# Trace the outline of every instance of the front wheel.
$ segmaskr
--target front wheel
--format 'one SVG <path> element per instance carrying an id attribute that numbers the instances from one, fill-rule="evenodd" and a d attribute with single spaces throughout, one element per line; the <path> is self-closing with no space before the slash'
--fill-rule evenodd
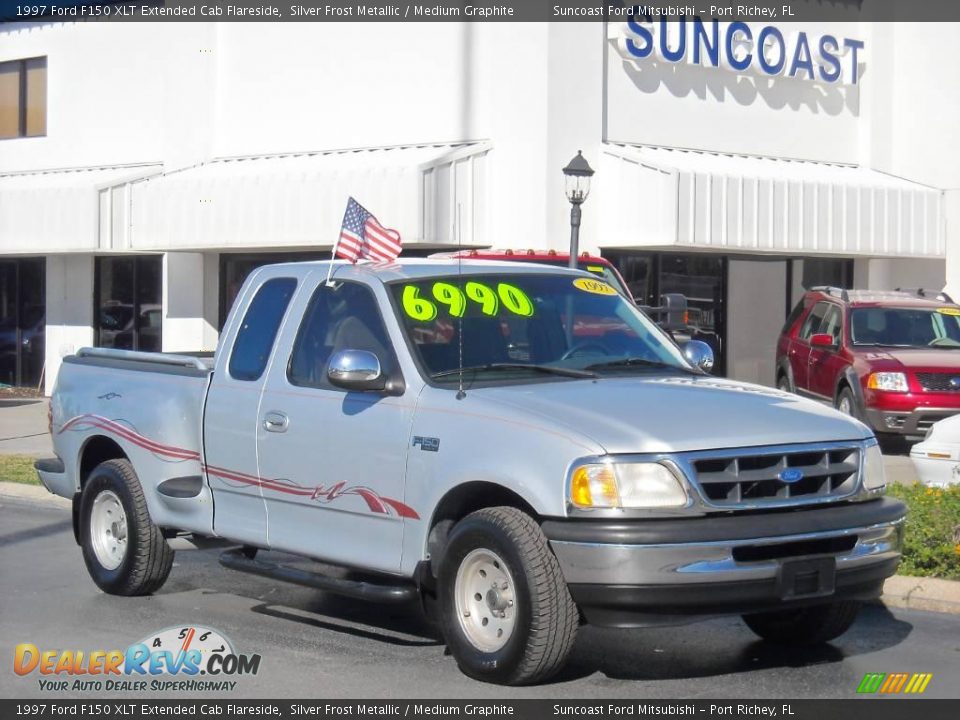
<path id="1" fill-rule="evenodd" d="M 127 596 L 145 595 L 153 593 L 163 585 L 172 567 L 174 552 L 165 540 L 161 531 L 151 520 L 140 483 L 129 461 L 117 459 L 103 462 L 93 470 L 83 488 L 80 511 L 80 537 L 84 560 L 91 578 L 105 593 Z"/>
<path id="2" fill-rule="evenodd" d="M 448 646 L 462 671 L 469 676 L 482 681 L 513 685 L 527 684 L 546 679 L 562 667 L 574 642 L 579 620 L 577 609 L 570 596 L 557 561 L 537 523 L 522 511 L 508 506 L 480 510 L 461 520 L 452 530 L 440 566 L 438 583 L 441 624 Z"/>
<path id="3" fill-rule="evenodd" d="M 852 391 L 848 388 L 844 387 L 839 394 L 836 401 L 836 409 L 842 413 L 857 419 L 862 419 L 860 411 L 855 397 Z"/>
<path id="4" fill-rule="evenodd" d="M 809 646 L 825 643 L 838 637 L 847 631 L 856 619 L 860 604 L 854 601 L 842 601 L 792 610 L 784 610 L 744 615 L 743 620 L 752 631 L 765 640 L 778 644 L 798 646 Z"/>

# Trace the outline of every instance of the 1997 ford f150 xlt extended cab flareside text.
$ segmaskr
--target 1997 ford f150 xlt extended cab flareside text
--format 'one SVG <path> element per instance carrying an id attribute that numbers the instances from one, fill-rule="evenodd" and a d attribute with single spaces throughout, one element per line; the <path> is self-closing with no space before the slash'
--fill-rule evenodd
<path id="1" fill-rule="evenodd" d="M 388 264 L 336 264 L 329 286 L 327 262 L 266 266 L 249 277 L 231 312 L 211 368 L 196 357 L 88 349 L 65 359 L 51 403 L 55 457 L 37 463 L 45 487 L 73 501 L 76 536 L 93 581 L 106 592 L 121 595 L 149 594 L 164 585 L 174 558 L 166 539 L 180 533 L 223 538 L 240 545 L 220 558 L 227 567 L 381 602 L 423 599 L 463 672 L 482 680 L 514 684 L 540 681 L 562 667 L 580 623 L 631 627 L 740 613 L 753 631 L 772 642 L 805 644 L 829 641 L 848 629 L 862 600 L 877 596 L 899 562 L 904 505 L 886 497 L 881 453 L 869 428 L 854 419 L 790 393 L 707 376 L 638 309 L 602 280 L 581 271 L 497 262 L 403 260 Z M 256 557 L 264 549 L 298 555 L 351 571 L 321 574 Z"/>

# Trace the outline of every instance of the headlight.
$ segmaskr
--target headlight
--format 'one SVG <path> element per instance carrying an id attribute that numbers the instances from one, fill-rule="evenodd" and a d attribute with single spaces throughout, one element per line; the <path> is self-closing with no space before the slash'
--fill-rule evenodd
<path id="1" fill-rule="evenodd" d="M 862 467 L 863 469 L 863 486 L 865 490 L 876 493 L 882 492 L 885 488 L 886 483 L 884 461 L 879 445 L 874 440 L 873 443 L 867 446 Z"/>
<path id="2" fill-rule="evenodd" d="M 574 472 L 571 480 L 570 499 L 573 505 L 583 508 L 646 508 L 681 507 L 687 504 L 688 498 L 683 485 L 677 476 L 664 464 L 652 463 L 597 463 L 580 466 Z"/>
<path id="3" fill-rule="evenodd" d="M 906 375 L 901 372 L 878 372 L 870 375 L 868 381 L 868 388 L 878 390 L 892 392 L 908 392 L 909 390 Z"/>

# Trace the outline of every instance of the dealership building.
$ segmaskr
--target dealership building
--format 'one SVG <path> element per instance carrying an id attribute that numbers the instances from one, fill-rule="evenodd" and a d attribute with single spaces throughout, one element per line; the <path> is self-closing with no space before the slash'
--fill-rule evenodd
<path id="1" fill-rule="evenodd" d="M 171 351 L 212 350 L 240 283 L 255 266 L 289 259 L 329 257 L 349 195 L 401 233 L 408 255 L 460 246 L 566 249 L 570 231 L 562 168 L 580 149 L 596 172 L 584 210 L 580 245 L 615 262 L 640 302 L 655 306 L 664 292 L 684 293 L 700 325 L 719 339 L 721 372 L 738 379 L 773 384 L 775 340 L 786 314 L 806 287 L 822 284 L 875 288 L 960 288 L 960 91 L 956 86 L 958 24 L 861 22 L 854 14 L 842 22 L 772 23 L 689 22 L 435 23 L 7 23 L 0 32 L 0 383 L 43 387 L 50 393 L 63 356 L 88 345 Z"/>

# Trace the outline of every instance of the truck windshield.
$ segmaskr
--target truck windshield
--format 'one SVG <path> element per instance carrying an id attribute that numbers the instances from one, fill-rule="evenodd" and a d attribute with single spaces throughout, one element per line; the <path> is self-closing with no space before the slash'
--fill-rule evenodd
<path id="1" fill-rule="evenodd" d="M 511 273 L 467 275 L 398 282 L 390 285 L 401 326 L 426 373 L 438 383 L 457 383 L 461 366 L 472 382 L 494 382 L 540 378 L 583 378 L 601 375 L 694 372 L 674 343 L 632 304 L 602 279 L 583 276 Z"/>
<path id="2" fill-rule="evenodd" d="M 851 339 L 855 346 L 915 347 L 927 347 L 949 349 L 960 348 L 960 307 L 927 308 L 899 308 L 877 307 L 873 308 L 855 308 L 851 314 Z"/>

